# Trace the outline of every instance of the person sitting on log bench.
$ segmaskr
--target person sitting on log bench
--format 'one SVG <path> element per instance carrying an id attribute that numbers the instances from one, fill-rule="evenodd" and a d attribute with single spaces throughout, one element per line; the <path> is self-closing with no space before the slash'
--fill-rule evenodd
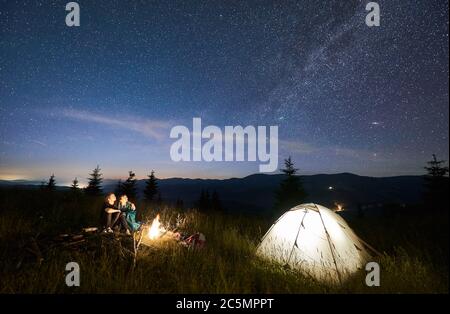
<path id="1" fill-rule="evenodd" d="M 126 230 L 126 234 L 129 235 L 131 234 L 124 214 L 122 212 L 115 204 L 116 200 L 116 197 L 114 193 L 111 193 L 106 196 L 105 201 L 102 207 L 102 212 L 103 218 L 104 228 L 103 232 L 107 233 L 111 233 L 113 232 L 112 228 L 118 224 Z"/>

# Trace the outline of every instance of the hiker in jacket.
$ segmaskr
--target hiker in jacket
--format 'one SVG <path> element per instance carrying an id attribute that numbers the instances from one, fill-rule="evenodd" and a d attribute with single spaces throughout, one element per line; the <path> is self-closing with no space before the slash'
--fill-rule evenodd
<path id="1" fill-rule="evenodd" d="M 127 234 L 130 234 L 129 228 L 124 215 L 120 209 L 115 205 L 116 201 L 116 197 L 114 193 L 111 193 L 106 196 L 102 209 L 103 218 L 104 222 L 104 232 L 111 233 L 113 232 L 112 228 L 118 224 L 125 229 Z"/>
<path id="2" fill-rule="evenodd" d="M 119 210 L 121 210 L 124 215 L 125 215 L 126 221 L 128 223 L 128 227 L 133 231 L 137 231 L 140 227 L 142 225 L 138 222 L 136 222 L 136 206 L 132 202 L 128 201 L 128 197 L 126 195 L 122 195 L 120 198 L 118 206 Z"/>

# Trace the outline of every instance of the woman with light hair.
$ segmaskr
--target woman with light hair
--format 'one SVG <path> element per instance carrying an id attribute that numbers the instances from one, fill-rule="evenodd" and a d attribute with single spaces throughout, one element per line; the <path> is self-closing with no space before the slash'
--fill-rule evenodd
<path id="1" fill-rule="evenodd" d="M 141 223 L 136 221 L 136 208 L 135 204 L 129 201 L 127 195 L 126 196 L 125 194 L 120 197 L 118 205 L 118 209 L 124 214 L 129 228 L 133 231 L 136 231 L 140 229 Z"/>

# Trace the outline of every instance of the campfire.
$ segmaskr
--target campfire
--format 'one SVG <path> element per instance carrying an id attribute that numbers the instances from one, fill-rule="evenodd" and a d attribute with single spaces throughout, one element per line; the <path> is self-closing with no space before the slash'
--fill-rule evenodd
<path id="1" fill-rule="evenodd" d="M 159 247 L 167 245 L 169 242 L 173 242 L 178 240 L 175 233 L 163 224 L 160 219 L 161 219 L 160 214 L 157 215 L 150 224 L 146 226 L 143 232 L 143 236 L 142 243 L 145 245 L 152 247 Z"/>
<path id="2" fill-rule="evenodd" d="M 335 203 L 336 207 L 335 212 L 340 212 L 344 211 L 343 205 L 341 204 L 339 204 Z"/>
<path id="3" fill-rule="evenodd" d="M 153 219 L 151 224 L 146 226 L 142 233 L 142 242 L 138 242 L 150 247 L 155 248 L 165 246 L 174 243 L 187 247 L 203 248 L 205 244 L 206 239 L 203 233 L 197 232 L 193 234 L 186 234 L 178 230 L 179 224 L 184 223 L 184 221 L 179 223 L 177 221 L 177 227 L 171 230 L 168 226 L 170 225 L 165 226 L 161 223 L 159 214 Z"/>
<path id="4" fill-rule="evenodd" d="M 165 228 L 161 225 L 160 219 L 160 215 L 158 214 L 154 220 L 153 220 L 151 225 L 148 230 L 148 238 L 152 240 L 158 239 L 159 238 L 166 232 Z"/>

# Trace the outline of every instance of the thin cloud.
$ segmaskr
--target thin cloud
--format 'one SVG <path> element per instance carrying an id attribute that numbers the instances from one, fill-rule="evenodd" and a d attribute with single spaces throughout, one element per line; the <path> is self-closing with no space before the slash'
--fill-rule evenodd
<path id="1" fill-rule="evenodd" d="M 304 142 L 292 140 L 280 140 L 279 143 L 280 149 L 283 153 L 291 155 L 304 155 L 319 154 L 331 156 L 342 157 L 361 160 L 380 161 L 384 161 L 387 159 L 379 155 L 376 151 L 372 151 L 365 149 L 357 149 L 334 146 L 333 145 L 317 146 Z"/>
<path id="2" fill-rule="evenodd" d="M 171 124 L 167 121 L 143 119 L 141 118 L 128 116 L 120 119 L 86 111 L 68 110 L 63 111 L 63 116 L 67 118 L 77 120 L 89 122 L 93 122 L 105 125 L 114 128 L 129 130 L 157 140 L 160 140 L 168 136 L 168 131 L 167 131 Z"/>
<path id="3" fill-rule="evenodd" d="M 38 145 L 45 147 L 49 146 L 45 143 L 41 141 L 37 140 L 32 140 L 29 142 L 31 142 Z"/>
<path id="4" fill-rule="evenodd" d="M 309 154 L 317 152 L 320 150 L 318 147 L 314 147 L 313 145 L 303 142 L 296 141 L 290 140 L 279 140 L 279 145 L 281 149 L 282 150 L 290 153 L 291 154 Z"/>

